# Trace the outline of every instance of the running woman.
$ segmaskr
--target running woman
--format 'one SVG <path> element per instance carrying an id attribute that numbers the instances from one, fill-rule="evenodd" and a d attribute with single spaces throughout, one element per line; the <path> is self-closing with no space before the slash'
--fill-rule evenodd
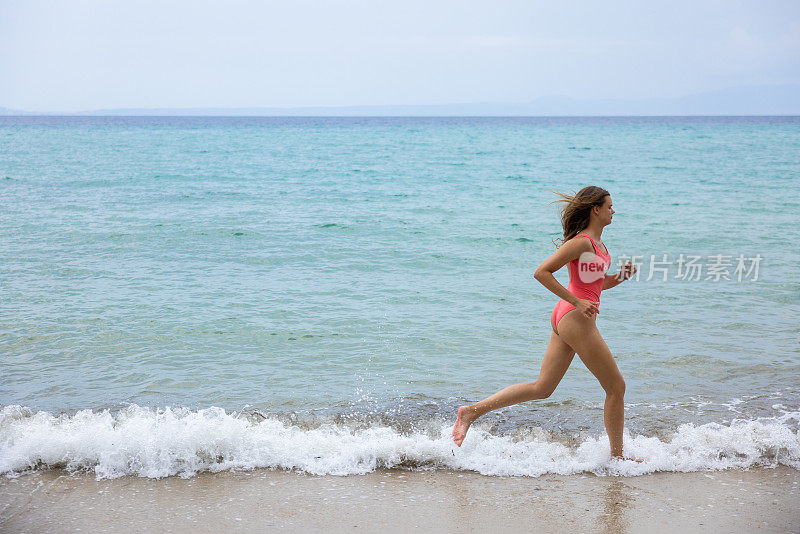
<path id="1" fill-rule="evenodd" d="M 547 398 L 553 393 L 577 353 L 605 390 L 604 421 L 610 444 L 611 457 L 623 459 L 623 439 L 625 382 L 610 351 L 596 326 L 596 317 L 599 312 L 599 298 L 602 290 L 609 289 L 630 278 L 637 270 L 630 261 L 623 265 L 617 275 L 606 274 L 611 262 L 610 252 L 601 240 L 603 229 L 612 222 L 614 212 L 609 192 L 597 186 L 586 186 L 573 196 L 556 192 L 564 206 L 561 216 L 564 237 L 558 250 L 541 264 L 533 276 L 548 289 L 560 298 L 550 317 L 552 332 L 542 363 L 540 374 L 536 381 L 512 385 L 473 405 L 459 407 L 452 434 L 454 442 L 460 447 L 470 426 L 475 420 L 489 411 L 531 400 Z M 568 263 L 569 283 L 566 289 L 557 281 L 553 273 L 561 268 Z"/>

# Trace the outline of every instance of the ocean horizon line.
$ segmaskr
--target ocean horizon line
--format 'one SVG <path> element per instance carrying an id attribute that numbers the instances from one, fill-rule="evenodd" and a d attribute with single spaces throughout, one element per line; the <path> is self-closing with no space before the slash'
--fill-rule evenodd
<path id="1" fill-rule="evenodd" d="M 779 118 L 800 117 L 800 113 L 774 114 L 625 114 L 607 115 L 603 114 L 593 115 L 585 114 L 577 115 L 521 115 L 427 115 L 366 115 L 288 114 L 188 114 L 166 113 L 161 114 L 113 113 L 104 114 L 84 113 L 33 113 L 25 113 L 0 115 L 0 117 L 9 118 L 49 117 L 58 118 L 98 118 L 121 117 L 156 118 L 176 117 L 181 118 L 326 118 L 334 119 L 339 118 L 404 118 L 440 118 L 447 119 L 470 118 L 544 118 L 550 119 L 555 118 L 754 118 Z"/>
<path id="2" fill-rule="evenodd" d="M 112 107 L 71 111 L 33 111 L 0 107 L 0 115 L 7 116 L 265 116 L 343 116 L 404 116 L 446 117 L 459 116 L 519 117 L 544 117 L 689 116 L 791 116 L 800 115 L 800 85 L 795 84 L 739 86 L 672 97 L 628 98 L 604 98 L 590 99 L 556 95 L 538 97 L 531 100 L 512 102 L 478 101 L 454 103 L 402 104 L 373 104 L 262 106 Z"/>

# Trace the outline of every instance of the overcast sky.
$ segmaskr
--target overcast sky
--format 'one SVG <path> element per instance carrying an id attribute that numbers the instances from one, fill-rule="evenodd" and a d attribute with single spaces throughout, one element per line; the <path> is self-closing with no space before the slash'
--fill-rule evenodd
<path id="1" fill-rule="evenodd" d="M 591 98 L 669 97 L 741 85 L 800 83 L 800 1 L 792 1 L 568 1 L 447 1 L 258 1 L 138 0 L 72 1 L 0 0 L 0 107 L 38 111 L 66 111 L 128 107 L 194 107 L 315 106 L 497 102 L 522 102 L 549 95 Z"/>

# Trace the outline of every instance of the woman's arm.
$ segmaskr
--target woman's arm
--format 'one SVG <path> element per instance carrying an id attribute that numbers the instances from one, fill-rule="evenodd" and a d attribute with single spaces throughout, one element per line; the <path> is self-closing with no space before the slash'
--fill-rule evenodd
<path id="1" fill-rule="evenodd" d="M 575 306 L 579 299 L 562 285 L 558 282 L 553 273 L 557 271 L 569 262 L 580 257 L 581 253 L 586 252 L 591 246 L 588 240 L 582 239 L 572 239 L 563 244 L 557 251 L 543 262 L 536 270 L 533 277 L 557 296 Z"/>
<path id="2" fill-rule="evenodd" d="M 602 290 L 610 289 L 620 284 L 623 280 L 619 277 L 619 273 L 614 275 L 605 275 L 604 282 L 602 288 Z"/>
<path id="3" fill-rule="evenodd" d="M 637 270 L 634 264 L 630 261 L 621 266 L 620 272 L 614 275 L 606 275 L 604 279 L 603 290 L 615 287 L 632 276 Z"/>

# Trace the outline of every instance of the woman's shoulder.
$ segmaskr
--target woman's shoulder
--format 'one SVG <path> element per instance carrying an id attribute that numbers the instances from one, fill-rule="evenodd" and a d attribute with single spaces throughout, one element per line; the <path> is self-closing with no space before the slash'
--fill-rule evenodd
<path id="1" fill-rule="evenodd" d="M 592 244 L 593 240 L 588 235 L 579 233 L 574 236 L 565 242 L 564 244 L 569 243 L 579 243 L 587 245 L 593 250 Z"/>
<path id="2" fill-rule="evenodd" d="M 562 243 L 559 249 L 569 254 L 576 259 L 584 252 L 594 252 L 594 247 L 591 240 L 587 237 L 578 234 L 567 240 Z"/>

